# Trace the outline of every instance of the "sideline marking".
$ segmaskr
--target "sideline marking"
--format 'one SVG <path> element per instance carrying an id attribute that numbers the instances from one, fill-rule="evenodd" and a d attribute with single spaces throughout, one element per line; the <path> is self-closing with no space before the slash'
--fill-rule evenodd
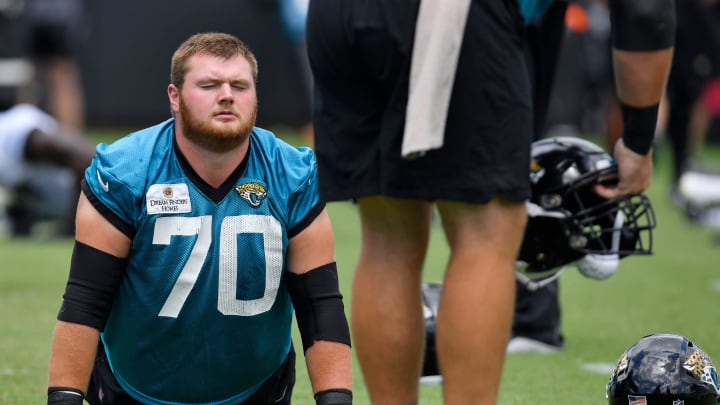
<path id="1" fill-rule="evenodd" d="M 7 376 L 24 375 L 28 375 L 29 373 L 30 372 L 26 369 L 22 369 L 18 370 L 8 367 L 2 367 L 4 368 L 0 368 L 0 376 Z"/>
<path id="2" fill-rule="evenodd" d="M 597 362 L 595 363 L 586 363 L 581 366 L 582 369 L 593 373 L 604 374 L 609 375 L 614 367 L 615 363 Z"/>

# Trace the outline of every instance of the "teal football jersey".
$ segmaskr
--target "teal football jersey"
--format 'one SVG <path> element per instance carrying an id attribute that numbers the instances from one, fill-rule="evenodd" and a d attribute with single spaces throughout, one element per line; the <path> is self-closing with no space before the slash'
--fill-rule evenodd
<path id="1" fill-rule="evenodd" d="M 284 361 L 291 347 L 292 306 L 285 283 L 285 256 L 289 239 L 313 220 L 323 206 L 318 200 L 316 162 L 311 149 L 290 146 L 266 130 L 254 128 L 250 136 L 250 146 L 244 167 L 224 194 L 215 193 L 186 165 L 174 146 L 174 119 L 131 134 L 109 145 L 101 144 L 84 178 L 93 195 L 128 227 L 134 235 L 124 279 L 117 294 L 105 329 L 101 335 L 111 367 L 123 389 L 142 403 L 177 404 L 235 404 L 249 397 Z"/>

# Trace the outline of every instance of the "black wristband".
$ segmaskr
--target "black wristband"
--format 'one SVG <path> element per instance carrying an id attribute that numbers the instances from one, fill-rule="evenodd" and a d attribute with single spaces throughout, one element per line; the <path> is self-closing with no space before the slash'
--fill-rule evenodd
<path id="1" fill-rule="evenodd" d="M 76 388 L 66 387 L 49 387 L 47 391 L 48 397 L 47 405 L 83 405 L 84 393 Z"/>
<path id="2" fill-rule="evenodd" d="M 322 391 L 318 392 L 315 396 L 316 405 L 352 405 L 352 391 L 347 389 L 329 389 Z"/>
<path id="3" fill-rule="evenodd" d="M 632 107 L 621 103 L 622 116 L 623 120 L 623 134 L 622 138 L 624 143 L 627 148 L 641 155 L 647 155 L 653 143 L 658 116 L 659 103 L 648 107 Z"/>

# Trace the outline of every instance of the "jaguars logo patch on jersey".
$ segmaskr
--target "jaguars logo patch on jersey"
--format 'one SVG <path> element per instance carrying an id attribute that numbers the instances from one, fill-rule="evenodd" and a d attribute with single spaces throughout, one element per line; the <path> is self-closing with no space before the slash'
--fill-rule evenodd
<path id="1" fill-rule="evenodd" d="M 255 182 L 251 182 L 240 185 L 234 189 L 238 192 L 240 197 L 247 201 L 252 207 L 258 207 L 267 196 L 267 189 L 262 184 Z"/>

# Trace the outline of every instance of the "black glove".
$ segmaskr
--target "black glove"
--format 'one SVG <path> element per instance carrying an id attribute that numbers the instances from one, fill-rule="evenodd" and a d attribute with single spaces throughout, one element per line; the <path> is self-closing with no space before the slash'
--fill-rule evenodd
<path id="1" fill-rule="evenodd" d="M 329 389 L 317 393 L 315 396 L 315 400 L 317 405 L 352 405 L 352 391 L 345 389 Z"/>
<path id="2" fill-rule="evenodd" d="M 83 405 L 84 396 L 83 392 L 77 389 L 68 387 L 49 387 L 47 393 L 48 391 L 48 398 L 47 405 Z"/>

